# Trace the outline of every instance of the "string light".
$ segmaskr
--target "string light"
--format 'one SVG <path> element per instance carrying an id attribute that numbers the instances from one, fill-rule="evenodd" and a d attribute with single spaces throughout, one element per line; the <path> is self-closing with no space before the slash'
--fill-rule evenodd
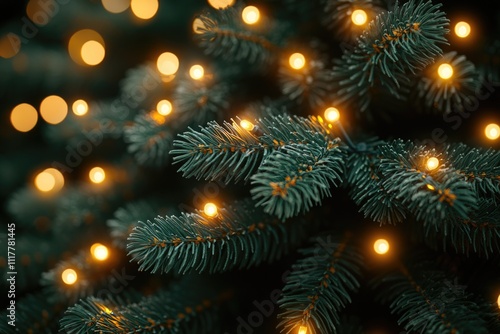
<path id="1" fill-rule="evenodd" d="M 470 24 L 464 21 L 461 21 L 456 24 L 454 29 L 455 33 L 458 37 L 463 38 L 468 37 L 471 32 L 471 28 Z"/>
<path id="2" fill-rule="evenodd" d="M 165 116 L 169 115 L 172 111 L 173 110 L 172 103 L 168 100 L 164 100 L 166 99 L 159 101 L 157 105 L 157 111 L 160 115 Z"/>
<path id="3" fill-rule="evenodd" d="M 51 19 L 52 15 L 46 15 L 49 13 L 53 13 L 55 12 L 50 12 L 46 9 L 53 8 L 58 8 L 58 5 L 55 0 L 48 0 L 42 1 L 34 0 L 30 0 L 26 7 L 26 13 L 29 19 L 38 26 L 44 26 L 49 23 L 50 19 Z"/>
<path id="4" fill-rule="evenodd" d="M 105 9 L 109 12 L 115 14 L 123 12 L 129 8 L 130 4 L 130 0 L 102 0 L 102 4 Z"/>
<path id="5" fill-rule="evenodd" d="M 91 169 L 89 173 L 89 177 L 91 181 L 92 182 L 97 184 L 102 183 L 105 179 L 105 171 L 100 167 L 95 167 Z"/>
<path id="6" fill-rule="evenodd" d="M 242 13 L 242 17 L 243 21 L 247 24 L 252 25 L 258 22 L 260 18 L 260 12 L 258 8 L 254 6 L 248 6 L 243 9 Z"/>
<path id="7" fill-rule="evenodd" d="M 157 67 L 160 73 L 164 75 L 174 75 L 177 71 L 179 67 L 179 61 L 178 57 L 174 54 L 170 52 L 165 52 L 160 55 L 157 60 Z"/>
<path id="8" fill-rule="evenodd" d="M 240 122 L 240 126 L 244 129 L 248 131 L 252 131 L 254 128 L 255 127 L 254 124 L 247 120 L 241 120 Z"/>
<path id="9" fill-rule="evenodd" d="M 109 256 L 109 252 L 107 247 L 99 243 L 95 243 L 91 246 L 90 251 L 90 252 L 94 259 L 99 260 L 97 261 L 102 261 L 106 260 Z"/>
<path id="10" fill-rule="evenodd" d="M 364 10 L 360 9 L 356 9 L 358 10 L 354 10 L 351 16 L 351 19 L 354 24 L 359 26 L 364 25 L 367 21 L 367 14 Z"/>
<path id="11" fill-rule="evenodd" d="M 158 0 L 131 0 L 130 6 L 132 11 L 137 18 L 141 19 L 146 20 L 150 19 L 155 16 L 158 10 L 159 5 Z"/>
<path id="12" fill-rule="evenodd" d="M 202 31 L 206 29 L 205 23 L 204 25 L 203 21 L 199 18 L 195 18 L 193 21 L 193 26 L 192 24 L 193 31 L 197 34 L 201 34 L 204 32 Z"/>
<path id="13" fill-rule="evenodd" d="M 48 192 L 54 189 L 54 188 L 56 184 L 56 180 L 54 176 L 50 173 L 44 171 L 40 173 L 35 177 L 34 183 L 37 189 L 43 192 Z"/>
<path id="14" fill-rule="evenodd" d="M 57 124 L 63 121 L 67 115 L 68 111 L 68 106 L 64 99 L 56 95 L 52 95 L 47 97 L 41 102 L 40 107 L 40 113 L 43 119 L 48 123 L 53 124 Z"/>
<path id="15" fill-rule="evenodd" d="M 8 35 L 1 36 L 0 39 L 0 57 L 8 59 L 16 55 L 20 50 L 21 46 L 21 42 L 20 37 L 13 33 L 9 33 Z"/>
<path id="16" fill-rule="evenodd" d="M 439 160 L 437 158 L 433 157 L 432 157 L 428 159 L 427 158 L 426 166 L 427 170 L 432 171 L 430 170 L 434 170 L 439 167 Z"/>
<path id="17" fill-rule="evenodd" d="M 436 190 L 435 189 L 435 187 L 433 185 L 427 184 L 427 188 L 432 191 Z"/>
<path id="18" fill-rule="evenodd" d="M 386 254 L 389 250 L 389 243 L 387 240 L 383 239 L 379 239 L 374 242 L 374 251 L 378 254 L 382 255 Z"/>
<path id="19" fill-rule="evenodd" d="M 99 42 L 94 40 L 91 40 L 84 43 L 81 48 L 81 57 L 84 63 L 91 66 L 95 66 L 99 64 L 104 60 L 105 56 L 105 49 L 104 45 Z"/>
<path id="20" fill-rule="evenodd" d="M 77 100 L 73 103 L 72 108 L 73 113 L 78 116 L 82 116 L 86 114 L 88 111 L 88 105 L 86 101 L 84 100 L 81 99 Z"/>
<path id="21" fill-rule="evenodd" d="M 300 53 L 293 53 L 289 58 L 289 63 L 292 68 L 297 70 L 302 69 L 305 65 L 306 61 L 304 55 Z"/>
<path id="22" fill-rule="evenodd" d="M 63 271 L 61 275 L 62 280 L 65 284 L 70 285 L 74 284 L 77 280 L 77 274 L 75 270 L 68 268 Z"/>
<path id="23" fill-rule="evenodd" d="M 225 8 L 230 6 L 234 4 L 234 0 L 208 0 L 208 2 L 213 8 L 218 9 Z"/>
<path id="24" fill-rule="evenodd" d="M 324 113 L 325 119 L 329 122 L 333 122 L 338 121 L 340 117 L 340 113 L 338 109 L 334 107 L 330 107 L 326 109 Z"/>
<path id="25" fill-rule="evenodd" d="M 495 140 L 499 138 L 500 136 L 500 127 L 498 124 L 492 123 L 490 124 L 488 124 L 485 128 L 485 135 L 488 139 L 493 140 Z"/>
<path id="26" fill-rule="evenodd" d="M 190 68 L 189 73 L 189 74 L 193 80 L 199 80 L 203 78 L 204 74 L 204 68 L 200 65 L 194 65 Z"/>
<path id="27" fill-rule="evenodd" d="M 27 132 L 34 128 L 38 120 L 38 114 L 35 108 L 31 105 L 26 103 L 22 103 L 13 108 L 11 112 L 10 119 L 12 125 L 17 131 L 22 132 Z"/>
<path id="28" fill-rule="evenodd" d="M 445 80 L 451 78 L 453 75 L 453 68 L 450 64 L 446 63 L 442 63 L 438 68 L 438 76 Z"/>
<path id="29" fill-rule="evenodd" d="M 298 333 L 299 334 L 307 334 L 308 328 L 305 326 L 300 326 Z"/>
<path id="30" fill-rule="evenodd" d="M 104 48 L 105 42 L 101 35 L 97 32 L 91 29 L 84 29 L 76 32 L 72 35 L 69 41 L 68 46 L 68 51 L 70 56 L 74 62 L 80 65 L 85 66 L 90 64 L 85 61 L 82 56 L 85 54 L 86 60 L 92 63 L 97 61 L 100 57 L 104 58 L 105 51 Z M 94 43 L 85 44 L 91 41 L 98 42 Z M 93 55 L 94 50 L 97 51 L 97 55 Z M 96 44 L 102 44 L 99 46 Z"/>
<path id="31" fill-rule="evenodd" d="M 218 212 L 218 210 L 217 206 L 213 203 L 208 203 L 206 204 L 205 205 L 203 211 L 205 215 L 209 217 L 213 217 L 217 216 Z"/>
<path id="32" fill-rule="evenodd" d="M 500 294 L 497 299 L 497 304 L 500 309 Z"/>

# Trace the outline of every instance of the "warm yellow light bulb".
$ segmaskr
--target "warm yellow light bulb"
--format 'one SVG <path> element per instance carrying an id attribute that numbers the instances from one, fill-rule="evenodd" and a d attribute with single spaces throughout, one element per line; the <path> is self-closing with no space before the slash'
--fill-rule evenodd
<path id="1" fill-rule="evenodd" d="M 389 244 L 387 240 L 383 239 L 379 239 L 374 242 L 374 251 L 378 254 L 382 255 L 387 253 L 389 250 Z"/>
<path id="2" fill-rule="evenodd" d="M 81 99 L 77 100 L 73 103 L 72 108 L 73 113 L 78 116 L 82 116 L 86 114 L 88 111 L 88 105 L 86 101 L 84 100 Z"/>
<path id="3" fill-rule="evenodd" d="M 18 131 L 23 132 L 27 132 L 34 128 L 38 120 L 38 114 L 35 108 L 31 105 L 26 103 L 22 103 L 13 108 L 11 112 L 10 119 L 12 126 Z"/>
<path id="4" fill-rule="evenodd" d="M 212 7 L 216 9 L 225 8 L 234 4 L 234 0 L 208 0 L 208 2 Z"/>
<path id="5" fill-rule="evenodd" d="M 324 113 L 325 119 L 329 122 L 333 122 L 338 121 L 340 117 L 340 113 L 338 109 L 334 107 L 330 107 L 326 109 Z"/>
<path id="6" fill-rule="evenodd" d="M 157 62 L 157 67 L 160 73 L 164 75 L 172 75 L 176 73 L 179 67 L 179 61 L 178 57 L 174 54 L 170 52 L 164 52 L 158 57 Z"/>
<path id="7" fill-rule="evenodd" d="M 464 21 L 461 21 L 456 24 L 454 29 L 455 33 L 458 37 L 463 38 L 467 37 L 471 32 L 471 28 L 470 24 Z"/>
<path id="8" fill-rule="evenodd" d="M 500 294 L 497 299 L 497 304 L 500 309 Z"/>
<path id="9" fill-rule="evenodd" d="M 446 63 L 442 63 L 438 68 L 438 75 L 443 79 L 448 79 L 452 77 L 454 72 L 453 68 L 450 64 Z"/>
<path id="10" fill-rule="evenodd" d="M 298 70 L 298 69 L 302 69 L 305 66 L 306 60 L 303 54 L 299 53 L 293 53 L 289 58 L 289 63 L 292 68 Z"/>
<path id="11" fill-rule="evenodd" d="M 199 80 L 203 78 L 204 74 L 204 68 L 200 65 L 193 65 L 190 69 L 189 71 L 189 75 L 195 80 Z"/>
<path id="12" fill-rule="evenodd" d="M 300 326 L 298 333 L 299 334 L 307 334 L 308 328 L 305 326 Z"/>
<path id="13" fill-rule="evenodd" d="M 258 8 L 254 6 L 248 6 L 243 9 L 242 14 L 242 18 L 245 23 L 250 25 L 254 24 L 258 22 L 260 18 L 260 12 Z"/>
<path id="14" fill-rule="evenodd" d="M 120 13 L 128 9 L 130 5 L 130 1 L 128 0 L 102 0 L 102 4 L 103 6 L 108 12 L 113 13 Z"/>
<path id="15" fill-rule="evenodd" d="M 193 20 L 193 24 L 192 27 L 193 31 L 197 34 L 203 34 L 203 30 L 207 29 L 206 28 L 205 24 L 203 22 L 200 18 L 196 18 Z"/>
<path id="16" fill-rule="evenodd" d="M 77 274 L 75 270 L 71 269 L 66 269 L 62 272 L 61 276 L 62 280 L 65 284 L 70 285 L 74 284 L 77 280 Z"/>
<path id="17" fill-rule="evenodd" d="M 488 139 L 493 140 L 495 140 L 499 138 L 500 136 L 500 127 L 498 124 L 492 123 L 485 127 L 485 135 Z"/>
<path id="18" fill-rule="evenodd" d="M 439 167 L 439 160 L 437 158 L 433 157 L 432 157 L 428 159 L 427 158 L 426 166 L 427 170 L 431 171 Z"/>
<path id="19" fill-rule="evenodd" d="M 100 167 L 95 167 L 91 169 L 89 173 L 89 177 L 92 182 L 98 184 L 98 183 L 102 183 L 105 179 L 105 171 Z"/>
<path id="20" fill-rule="evenodd" d="M 364 10 L 360 9 L 356 9 L 358 10 L 354 10 L 351 16 L 351 19 L 354 24 L 359 26 L 363 25 L 367 22 L 368 16 L 367 18 L 367 14 Z"/>
<path id="21" fill-rule="evenodd" d="M 157 107 L 157 111 L 160 115 L 165 116 L 169 115 L 172 111 L 173 110 L 172 103 L 168 100 L 162 100 L 158 102 Z"/>
<path id="22" fill-rule="evenodd" d="M 37 175 L 34 182 L 37 189 L 43 192 L 48 192 L 54 189 L 56 185 L 56 179 L 51 173 L 44 171 Z"/>
<path id="23" fill-rule="evenodd" d="M 150 19 L 155 16 L 157 12 L 159 7 L 159 3 L 158 0 L 131 0 L 130 7 L 135 16 L 141 19 L 146 20 Z"/>
<path id="24" fill-rule="evenodd" d="M 218 212 L 218 210 L 217 206 L 213 203 L 209 203 L 205 204 L 203 212 L 205 212 L 203 213 L 209 217 L 213 217 L 217 216 Z"/>
<path id="25" fill-rule="evenodd" d="M 427 188 L 432 191 L 436 190 L 435 189 L 435 187 L 433 185 L 427 184 Z"/>
<path id="26" fill-rule="evenodd" d="M 254 124 L 249 121 L 245 120 L 241 120 L 240 125 L 242 128 L 248 131 L 252 131 L 254 128 L 255 127 Z"/>
<path id="27" fill-rule="evenodd" d="M 90 250 L 91 254 L 95 259 L 99 261 L 103 261 L 107 259 L 109 255 L 109 252 L 107 247 L 99 243 L 95 243 L 91 246 Z"/>
<path id="28" fill-rule="evenodd" d="M 85 64 L 92 66 L 98 65 L 104 60 L 105 56 L 105 49 L 103 45 L 99 42 L 94 40 L 86 41 L 82 46 L 81 51 L 81 57 Z"/>
<path id="29" fill-rule="evenodd" d="M 64 99 L 56 95 L 52 95 L 47 97 L 41 102 L 40 107 L 40 113 L 42 117 L 47 123 L 52 124 L 57 124 L 63 121 L 67 115 L 68 111 L 68 106 Z"/>

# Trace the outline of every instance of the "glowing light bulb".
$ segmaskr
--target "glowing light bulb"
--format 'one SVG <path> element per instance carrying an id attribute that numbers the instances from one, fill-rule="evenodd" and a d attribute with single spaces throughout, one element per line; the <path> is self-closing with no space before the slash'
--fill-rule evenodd
<path id="1" fill-rule="evenodd" d="M 303 54 L 299 53 L 293 53 L 289 58 L 289 63 L 292 68 L 298 70 L 298 69 L 302 69 L 305 66 L 306 60 Z"/>
<path id="2" fill-rule="evenodd" d="M 109 256 L 109 252 L 107 247 L 99 243 L 95 243 L 91 246 L 90 250 L 91 254 L 95 259 L 99 261 L 103 261 L 107 259 Z"/>
<path id="3" fill-rule="evenodd" d="M 500 309 L 500 294 L 497 299 L 497 304 Z"/>
<path id="4" fill-rule="evenodd" d="M 203 211 L 205 215 L 206 215 L 209 217 L 213 217 L 217 216 L 218 212 L 218 210 L 217 206 L 213 203 L 209 203 L 205 204 Z"/>
<path id="5" fill-rule="evenodd" d="M 104 170 L 100 167 L 95 167 L 91 169 L 89 173 L 89 177 L 92 182 L 98 184 L 98 183 L 102 183 L 105 179 L 105 174 Z"/>
<path id="6" fill-rule="evenodd" d="M 439 167 L 439 160 L 437 158 L 433 157 L 432 157 L 427 160 L 426 165 L 427 170 L 433 170 Z"/>
<path id="7" fill-rule="evenodd" d="M 12 125 L 17 131 L 22 132 L 27 132 L 34 128 L 38 120 L 38 114 L 35 108 L 31 105 L 26 103 L 22 103 L 13 108 L 11 112 L 10 119 Z"/>
<path id="8" fill-rule="evenodd" d="M 141 19 L 146 20 L 150 19 L 155 16 L 158 10 L 159 4 L 158 0 L 131 0 L 130 6 L 132 11 L 137 18 Z"/>
<path id="9" fill-rule="evenodd" d="M 351 16 L 351 19 L 354 24 L 359 26 L 363 25 L 367 22 L 368 16 L 367 18 L 367 14 L 364 10 L 358 9 L 356 10 L 354 10 Z"/>
<path id="10" fill-rule="evenodd" d="M 325 119 L 329 122 L 333 122 L 338 121 L 340 117 L 340 113 L 338 109 L 333 107 L 330 107 L 326 109 L 324 113 Z"/>
<path id="11" fill-rule="evenodd" d="M 435 189 L 435 187 L 429 184 L 427 184 L 427 188 L 432 191 L 436 190 Z"/>
<path id="12" fill-rule="evenodd" d="M 158 102 L 157 107 L 157 111 L 160 115 L 165 116 L 169 115 L 172 111 L 173 110 L 172 103 L 168 100 L 162 100 Z"/>
<path id="13" fill-rule="evenodd" d="M 443 79 L 448 79 L 452 77 L 454 72 L 453 68 L 450 64 L 444 63 L 438 67 L 438 75 Z"/>
<path id="14" fill-rule="evenodd" d="M 63 271 L 61 275 L 62 280 L 65 284 L 70 285 L 74 284 L 77 280 L 77 274 L 75 270 L 71 269 L 68 268 Z"/>
<path id="15" fill-rule="evenodd" d="M 255 127 L 254 124 L 249 121 L 245 120 L 241 120 L 240 125 L 242 128 L 248 131 L 252 131 L 254 128 Z"/>
<path id="16" fill-rule="evenodd" d="M 234 0 L 208 0 L 208 2 L 212 7 L 216 9 L 225 8 L 234 4 Z"/>
<path id="17" fill-rule="evenodd" d="M 308 328 L 305 326 L 300 326 L 298 333 L 299 334 L 307 334 Z"/>
<path id="18" fill-rule="evenodd" d="M 44 171 L 37 175 L 34 182 L 37 189 L 43 192 L 48 192 L 54 189 L 56 185 L 56 178 L 51 173 Z"/>
<path id="19" fill-rule="evenodd" d="M 82 116 L 86 114 L 88 111 L 88 105 L 86 101 L 84 100 L 81 99 L 77 100 L 73 103 L 72 108 L 73 113 L 78 116 Z"/>
<path id="20" fill-rule="evenodd" d="M 242 13 L 242 17 L 243 21 L 247 24 L 252 25 L 258 22 L 260 18 L 260 12 L 258 8 L 254 6 L 248 6 L 243 9 Z"/>
<path id="21" fill-rule="evenodd" d="M 81 48 L 81 57 L 84 63 L 88 65 L 93 66 L 100 64 L 104 60 L 105 56 L 105 48 L 99 41 L 91 40 L 84 43 Z"/>
<path id="22" fill-rule="evenodd" d="M 40 107 L 40 113 L 42 117 L 47 123 L 52 124 L 57 124 L 63 121 L 67 115 L 68 111 L 68 106 L 64 99 L 56 95 L 52 95 L 47 97 L 41 102 Z"/>
<path id="23" fill-rule="evenodd" d="M 128 9 L 130 5 L 130 1 L 128 0 L 102 0 L 102 4 L 103 6 L 108 12 L 113 13 L 120 13 Z"/>
<path id="24" fill-rule="evenodd" d="M 456 24 L 454 29 L 455 33 L 458 37 L 463 38 L 468 37 L 471 32 L 471 28 L 470 24 L 464 21 L 461 21 Z"/>
<path id="25" fill-rule="evenodd" d="M 379 239 L 374 242 L 374 251 L 378 254 L 382 255 L 387 253 L 389 250 L 389 244 L 387 240 L 383 239 Z"/>
<path id="26" fill-rule="evenodd" d="M 500 136 L 500 127 L 498 124 L 492 123 L 485 127 L 485 135 L 488 139 L 493 140 L 495 140 L 499 138 Z"/>
<path id="27" fill-rule="evenodd" d="M 204 32 L 202 31 L 206 29 L 205 23 L 204 25 L 203 21 L 199 18 L 195 18 L 193 21 L 193 23 L 192 27 L 193 31 L 197 34 L 201 34 Z"/>
<path id="28" fill-rule="evenodd" d="M 199 80 L 203 78 L 204 74 L 204 68 L 200 65 L 194 65 L 190 68 L 189 72 L 190 76 L 195 80 Z"/>
<path id="29" fill-rule="evenodd" d="M 179 61 L 178 57 L 174 54 L 170 52 L 165 52 L 160 55 L 157 60 L 157 67 L 160 73 L 166 75 L 172 75 L 176 73 L 179 67 Z"/>

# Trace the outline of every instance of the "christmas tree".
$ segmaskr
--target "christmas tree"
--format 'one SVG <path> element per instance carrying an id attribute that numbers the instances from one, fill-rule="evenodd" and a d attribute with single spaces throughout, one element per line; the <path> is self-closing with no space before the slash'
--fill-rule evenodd
<path id="1" fill-rule="evenodd" d="M 498 109 L 500 78 L 500 12 L 486 2 L 480 5 L 465 1 L 316 0 L 254 0 L 163 1 L 153 0 L 29 0 L 1 5 L 0 50 L 0 93 L 4 118 L 1 123 L 0 170 L 2 206 L 0 235 L 3 305 L 0 333 L 283 333 L 304 334 L 359 333 L 500 333 L 500 288 L 498 271 L 500 244 L 500 155 L 497 150 L 500 133 Z"/>

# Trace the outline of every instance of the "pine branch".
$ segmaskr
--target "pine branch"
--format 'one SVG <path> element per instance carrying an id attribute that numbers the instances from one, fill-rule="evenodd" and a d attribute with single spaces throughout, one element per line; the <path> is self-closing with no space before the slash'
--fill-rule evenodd
<path id="1" fill-rule="evenodd" d="M 390 93 L 399 98 L 398 90 L 401 84 L 408 81 L 408 72 L 415 74 L 418 71 L 433 62 L 436 57 L 441 55 L 443 51 L 436 45 L 446 43 L 444 35 L 448 32 L 447 28 L 448 22 L 443 11 L 439 11 L 440 5 L 432 5 L 431 1 L 425 2 L 412 0 L 400 6 L 397 2 L 392 12 L 382 13 L 373 20 L 357 41 L 357 46 L 350 50 L 346 49 L 342 57 L 333 68 L 333 77 L 338 86 L 333 100 L 338 104 L 351 103 L 357 103 L 361 111 L 365 111 L 368 107 L 370 100 L 369 90 L 376 82 L 388 89 Z"/>
<path id="2" fill-rule="evenodd" d="M 338 333 L 340 318 L 339 312 L 351 301 L 350 293 L 356 291 L 359 286 L 358 280 L 363 260 L 358 250 L 350 244 L 351 234 L 341 240 L 331 235 L 326 237 L 318 237 L 317 244 L 313 247 L 302 250 L 301 253 L 306 257 L 300 260 L 292 267 L 293 271 L 288 277 L 282 296 L 278 303 L 282 311 L 278 316 L 283 319 L 278 326 L 286 333 L 297 333 L 299 326 L 307 326 L 309 333 Z"/>
<path id="3" fill-rule="evenodd" d="M 446 158 L 456 171 L 464 177 L 467 182 L 471 183 L 479 195 L 488 198 L 497 198 L 500 194 L 500 152 L 492 149 L 476 148 L 472 148 L 463 144 L 452 144 L 446 147 Z"/>
<path id="4" fill-rule="evenodd" d="M 151 113 L 145 113 L 137 115 L 133 123 L 125 128 L 124 135 L 125 142 L 128 143 L 128 152 L 134 155 L 138 163 L 142 165 L 151 165 L 159 167 L 166 165 L 169 157 L 168 152 L 171 147 L 173 136 L 165 124 L 167 118 L 155 112 Z"/>
<path id="5" fill-rule="evenodd" d="M 377 280 L 376 287 L 380 287 L 380 296 L 384 303 L 390 303 L 391 313 L 397 313 L 400 317 L 398 323 L 403 324 L 405 329 L 412 332 L 431 333 L 488 333 L 487 327 L 477 304 L 471 299 L 471 295 L 465 292 L 464 287 L 450 282 L 442 272 L 419 267 L 411 271 L 401 264 L 399 272 L 394 272 Z"/>
<path id="6" fill-rule="evenodd" d="M 261 63 L 265 61 L 270 61 L 279 49 L 279 45 L 262 34 L 259 34 L 243 23 L 241 17 L 241 12 L 242 8 L 238 7 L 229 7 L 225 9 L 213 10 L 206 10 L 198 16 L 199 24 L 197 28 L 195 37 L 206 54 L 221 57 L 226 60 L 233 61 L 237 61 L 246 60 L 250 63 Z M 283 42 L 285 36 L 283 31 L 276 26 L 268 27 L 266 31 L 272 31 L 275 37 L 274 40 Z"/>
<path id="7" fill-rule="evenodd" d="M 80 302 L 66 311 L 66 315 L 61 320 L 61 327 L 70 334 L 80 334 L 92 332 L 115 333 L 130 333 L 134 332 L 149 333 L 163 332 L 168 333 L 182 333 L 191 334 L 214 333 L 221 310 L 221 305 L 229 300 L 232 296 L 231 291 L 214 291 L 214 289 L 198 288 L 206 285 L 198 281 L 188 280 L 189 284 L 182 282 L 163 290 L 156 291 L 154 295 L 140 298 L 135 297 L 124 301 L 118 300 L 106 300 L 90 297 Z"/>
<path id="8" fill-rule="evenodd" d="M 474 64 L 466 59 L 463 55 L 457 57 L 457 52 L 448 52 L 434 64 L 425 70 L 422 77 L 417 85 L 416 90 L 418 93 L 418 98 L 422 100 L 425 107 L 430 110 L 434 109 L 442 113 L 449 113 L 453 111 L 463 111 L 466 106 L 474 105 L 476 92 L 480 89 L 482 81 L 479 74 L 476 70 Z M 436 75 L 438 68 L 442 63 L 447 63 L 451 65 L 454 71 L 452 77 L 448 79 L 443 79 Z"/>
<path id="9" fill-rule="evenodd" d="M 253 187 L 251 191 L 253 199 L 257 201 L 257 206 L 263 206 L 265 212 L 275 215 L 281 219 L 285 219 L 308 211 L 311 206 L 319 204 L 324 197 L 330 196 L 330 186 L 339 180 L 344 168 L 344 154 L 336 144 L 329 147 L 323 147 L 312 144 L 307 145 L 299 144 L 290 144 L 269 155 L 251 178 Z"/>
<path id="10" fill-rule="evenodd" d="M 236 202 L 219 210 L 218 215 L 212 218 L 206 216 L 200 211 L 190 214 L 182 213 L 180 217 L 173 216 L 162 218 L 155 218 L 154 221 L 140 222 L 131 234 L 129 238 L 128 248 L 133 260 L 138 262 L 141 270 L 146 270 L 153 273 L 174 271 L 183 274 L 193 271 L 214 273 L 229 270 L 235 268 L 246 268 L 257 265 L 263 262 L 271 262 L 278 259 L 301 241 L 307 233 L 304 221 L 289 221 L 284 223 L 255 209 L 253 201 Z M 312 228 L 309 223 L 308 229 Z"/>
<path id="11" fill-rule="evenodd" d="M 315 143 L 323 147 L 337 144 L 338 140 L 333 138 L 329 127 L 321 120 L 315 117 L 308 119 L 295 116 L 282 115 L 260 119 L 253 131 L 247 131 L 234 122 L 232 123 L 224 122 L 222 126 L 214 122 L 209 122 L 206 127 L 202 127 L 200 131 L 190 130 L 178 136 L 182 139 L 174 140 L 174 148 L 171 152 L 174 157 L 174 163 L 183 163 L 179 170 L 186 177 L 195 177 L 199 179 L 203 178 L 209 180 L 222 180 L 226 183 L 233 181 L 248 180 L 265 158 L 272 152 L 290 144 L 302 144 Z"/>

